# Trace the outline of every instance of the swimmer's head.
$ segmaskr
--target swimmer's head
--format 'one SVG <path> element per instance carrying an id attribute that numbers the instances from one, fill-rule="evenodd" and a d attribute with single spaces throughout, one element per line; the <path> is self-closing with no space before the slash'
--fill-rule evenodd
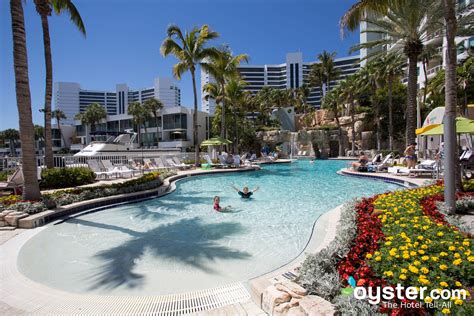
<path id="1" fill-rule="evenodd" d="M 220 201 L 220 197 L 219 196 L 215 196 L 214 199 L 214 203 L 217 203 L 217 205 Z"/>
<path id="2" fill-rule="evenodd" d="M 243 193 L 248 193 L 249 192 L 249 188 L 248 187 L 244 187 L 243 189 Z"/>

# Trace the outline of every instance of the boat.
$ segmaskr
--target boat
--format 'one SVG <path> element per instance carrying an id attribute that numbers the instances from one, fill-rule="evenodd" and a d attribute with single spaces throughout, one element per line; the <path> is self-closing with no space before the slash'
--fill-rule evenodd
<path id="1" fill-rule="evenodd" d="M 93 141 L 73 156 L 76 157 L 89 157 L 112 156 L 140 157 L 145 156 L 150 157 L 167 154 L 174 154 L 182 152 L 180 147 L 172 148 L 159 148 L 158 146 L 142 147 L 138 144 L 137 133 L 132 130 L 127 130 L 123 133 L 121 133 L 116 136 L 111 136 L 105 141 Z"/>

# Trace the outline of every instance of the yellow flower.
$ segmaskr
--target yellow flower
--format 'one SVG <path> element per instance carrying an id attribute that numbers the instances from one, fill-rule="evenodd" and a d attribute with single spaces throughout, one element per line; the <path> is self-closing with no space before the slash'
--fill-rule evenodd
<path id="1" fill-rule="evenodd" d="M 417 268 L 414 266 L 411 265 L 408 267 L 411 272 L 413 273 L 418 274 L 418 268 Z"/>
<path id="2" fill-rule="evenodd" d="M 461 287 L 462 285 L 459 281 L 455 281 L 455 285 L 458 287 Z"/>
<path id="3" fill-rule="evenodd" d="M 381 261 L 381 257 L 380 256 L 376 256 L 378 257 L 375 257 L 375 261 Z"/>
<path id="4" fill-rule="evenodd" d="M 435 262 L 439 261 L 439 258 L 434 256 L 433 257 L 432 255 L 431 260 Z"/>
<path id="5" fill-rule="evenodd" d="M 444 310 L 443 308 L 441 312 L 444 314 L 450 314 L 450 312 L 451 312 L 449 308 L 444 308 Z"/>
<path id="6" fill-rule="evenodd" d="M 429 247 L 426 245 L 422 245 L 421 247 L 422 249 L 426 249 Z"/>
<path id="7" fill-rule="evenodd" d="M 458 305 L 462 305 L 463 303 L 464 302 L 460 299 L 455 299 L 454 304 Z"/>
<path id="8" fill-rule="evenodd" d="M 469 262 L 474 262 L 474 256 L 470 256 L 467 258 Z"/>
<path id="9" fill-rule="evenodd" d="M 424 261 L 428 261 L 430 257 L 425 255 L 426 256 L 422 256 L 421 259 Z"/>
<path id="10" fill-rule="evenodd" d="M 368 259 L 372 258 L 372 254 L 368 253 L 367 255 L 366 253 L 366 258 L 368 258 Z"/>
<path id="11" fill-rule="evenodd" d="M 414 251 L 410 251 L 410 255 L 412 256 L 416 256 L 418 254 Z"/>
<path id="12" fill-rule="evenodd" d="M 418 249 L 418 253 L 421 254 L 425 254 L 425 251 L 420 249 L 419 251 Z"/>
<path id="13" fill-rule="evenodd" d="M 448 268 L 445 264 L 441 264 L 439 267 L 440 269 L 444 271 L 448 269 Z"/>
<path id="14" fill-rule="evenodd" d="M 393 276 L 393 272 L 391 271 L 386 271 L 385 270 L 384 275 L 388 277 L 392 277 Z"/>
<path id="15" fill-rule="evenodd" d="M 457 266 L 461 264 L 462 263 L 462 259 L 457 259 L 453 261 L 453 264 Z"/>
<path id="16" fill-rule="evenodd" d="M 441 232 L 439 232 L 438 231 L 437 236 L 442 237 L 444 234 Z"/>
<path id="17" fill-rule="evenodd" d="M 423 240 L 424 238 L 424 237 L 420 235 L 418 236 L 417 237 L 418 240 Z"/>
<path id="18" fill-rule="evenodd" d="M 385 242 L 386 247 L 387 246 L 390 246 L 391 245 L 391 241 L 389 241 Z"/>
<path id="19" fill-rule="evenodd" d="M 407 280 L 405 279 L 407 278 L 405 274 L 400 274 L 399 277 L 399 279 L 403 280 Z"/>
<path id="20" fill-rule="evenodd" d="M 400 269 L 401 273 L 406 273 L 409 271 L 407 270 L 408 269 L 402 268 Z"/>
<path id="21" fill-rule="evenodd" d="M 441 252 L 439 255 L 442 257 L 448 256 L 449 255 L 445 252 Z"/>
<path id="22" fill-rule="evenodd" d="M 461 243 L 465 246 L 469 246 L 470 244 L 469 240 L 466 239 Z"/>
<path id="23" fill-rule="evenodd" d="M 454 246 L 449 246 L 448 250 L 449 249 L 451 251 L 455 251 L 456 249 L 456 247 Z"/>
<path id="24" fill-rule="evenodd" d="M 427 297 L 424 299 L 425 303 L 430 303 L 434 300 L 430 297 Z"/>
<path id="25" fill-rule="evenodd" d="M 414 261 L 414 265 L 417 266 L 421 265 L 421 262 L 419 261 Z"/>
<path id="26" fill-rule="evenodd" d="M 446 282 L 442 281 L 441 283 L 440 281 L 440 285 L 444 287 L 448 287 L 448 284 Z"/>
<path id="27" fill-rule="evenodd" d="M 459 258 L 462 256 L 458 253 L 455 253 L 454 256 L 455 258 Z"/>
<path id="28" fill-rule="evenodd" d="M 429 273 L 429 269 L 425 267 L 423 267 L 419 270 L 424 274 L 428 274 Z"/>

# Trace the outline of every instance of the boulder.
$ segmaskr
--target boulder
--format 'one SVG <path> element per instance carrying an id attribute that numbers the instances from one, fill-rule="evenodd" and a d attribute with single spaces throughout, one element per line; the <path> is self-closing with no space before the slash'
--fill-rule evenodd
<path id="1" fill-rule="evenodd" d="M 296 306 L 289 309 L 286 315 L 289 316 L 306 316 L 306 314 L 302 308 L 298 306 Z"/>
<path id="2" fill-rule="evenodd" d="M 290 301 L 289 303 L 290 307 L 294 307 L 299 305 L 299 299 L 293 297 Z"/>
<path id="3" fill-rule="evenodd" d="M 272 315 L 275 316 L 282 316 L 287 314 L 287 312 L 290 308 L 290 304 L 287 302 L 280 304 L 274 307 Z"/>
<path id="4" fill-rule="evenodd" d="M 299 301 L 299 305 L 306 314 L 310 316 L 326 316 L 335 314 L 335 310 L 332 304 L 324 299 L 318 296 L 314 295 L 309 295 L 304 297 Z"/>
<path id="5" fill-rule="evenodd" d="M 8 226 L 7 225 L 7 223 L 5 222 L 6 221 L 0 220 L 0 227 Z"/>
<path id="6" fill-rule="evenodd" d="M 16 212 L 13 210 L 5 210 L 1 212 L 0 215 L 0 220 L 3 220 L 5 216 L 13 212 Z"/>
<path id="7" fill-rule="evenodd" d="M 18 220 L 29 216 L 29 214 L 22 212 L 16 212 L 16 211 L 9 214 L 4 217 L 4 221 L 8 223 L 11 226 L 17 227 L 18 225 Z"/>
<path id="8" fill-rule="evenodd" d="M 288 293 L 293 297 L 300 298 L 305 295 L 307 294 L 307 293 L 306 289 L 305 289 L 296 283 L 289 281 L 285 281 L 280 283 L 275 284 L 276 288 L 281 291 L 284 291 Z"/>
<path id="9" fill-rule="evenodd" d="M 356 121 L 354 125 L 354 130 L 355 128 L 356 133 L 360 133 L 363 132 L 364 128 L 364 125 L 362 121 Z"/>
<path id="10" fill-rule="evenodd" d="M 291 300 L 291 295 L 285 292 L 281 291 L 278 290 L 275 286 L 271 285 L 264 290 L 262 297 L 262 308 L 267 314 L 272 315 L 274 307 L 283 303 L 288 302 Z"/>

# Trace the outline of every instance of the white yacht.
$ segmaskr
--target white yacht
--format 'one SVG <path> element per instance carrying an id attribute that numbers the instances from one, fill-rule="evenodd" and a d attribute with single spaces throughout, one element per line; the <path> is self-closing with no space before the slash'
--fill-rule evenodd
<path id="1" fill-rule="evenodd" d="M 158 146 L 144 147 L 140 147 L 138 143 L 137 135 L 138 134 L 130 130 L 124 131 L 126 132 L 115 137 L 111 136 L 105 141 L 93 141 L 73 156 L 80 157 L 111 156 L 120 156 L 135 157 L 144 155 L 148 156 L 152 156 L 160 154 L 181 152 L 181 148 L 158 148 Z"/>

